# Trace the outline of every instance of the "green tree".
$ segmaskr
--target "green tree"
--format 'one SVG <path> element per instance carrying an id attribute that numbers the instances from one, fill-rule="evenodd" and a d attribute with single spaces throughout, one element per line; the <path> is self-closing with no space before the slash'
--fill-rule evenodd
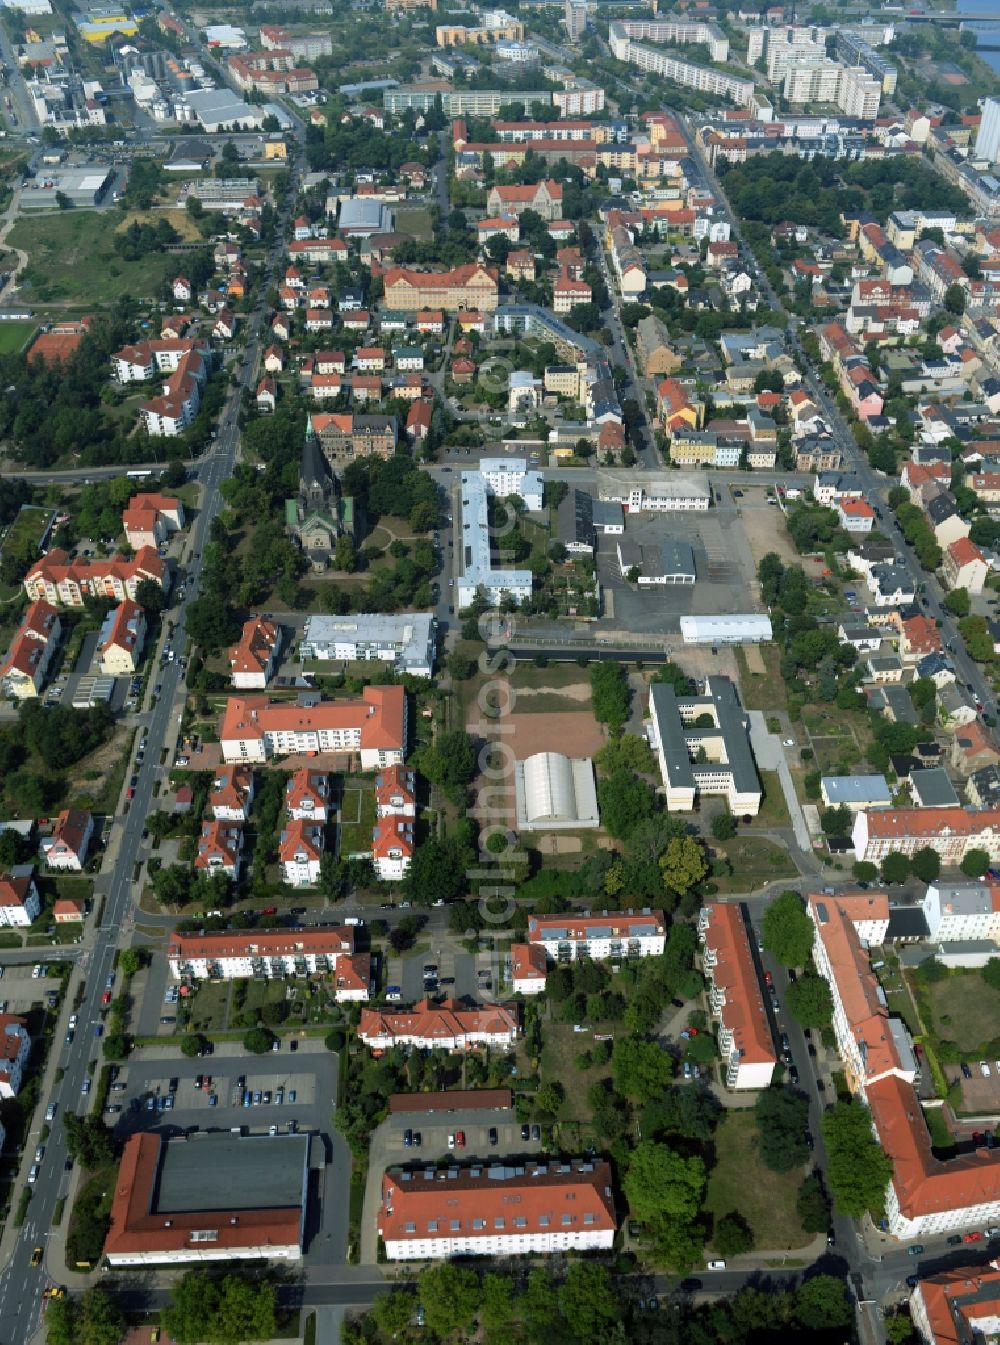
<path id="1" fill-rule="evenodd" d="M 264 1054 L 270 1051 L 275 1038 L 274 1033 L 264 1026 L 257 1026 L 248 1030 L 243 1039 L 244 1049 L 253 1054 Z"/>
<path id="2" fill-rule="evenodd" d="M 415 755 L 415 763 L 420 771 L 434 784 L 439 785 L 458 799 L 475 774 L 477 758 L 475 742 L 464 729 L 453 729 L 440 734 L 433 744 L 420 749 Z"/>
<path id="3" fill-rule="evenodd" d="M 610 1330 L 618 1316 L 618 1300 L 607 1268 L 594 1262 L 587 1261 L 570 1263 L 565 1280 L 558 1293 L 559 1308 L 571 1339 L 579 1345 L 602 1345 L 608 1338 Z"/>
<path id="4" fill-rule="evenodd" d="M 420 1276 L 418 1291 L 420 1301 L 426 1315 L 426 1324 L 429 1330 L 438 1336 L 445 1337 L 470 1326 L 479 1305 L 479 1281 L 475 1272 L 446 1262 L 426 1268 Z"/>
<path id="5" fill-rule="evenodd" d="M 115 1155 L 114 1135 L 99 1117 L 90 1115 L 80 1116 L 71 1112 L 63 1112 L 63 1120 L 67 1151 L 83 1168 L 94 1169 L 110 1164 Z"/>
<path id="6" fill-rule="evenodd" d="M 630 694 L 625 669 L 616 663 L 601 662 L 591 665 L 590 678 L 592 698 L 592 712 L 597 720 L 613 730 L 620 729 L 628 719 Z"/>
<path id="7" fill-rule="evenodd" d="M 785 993 L 786 1004 L 790 1013 L 803 1028 L 822 1028 L 831 1024 L 833 1007 L 831 993 L 826 980 L 813 972 L 808 972 L 789 985 Z"/>
<path id="8" fill-rule="evenodd" d="M 616 1089 L 625 1096 L 640 1103 L 653 1100 L 665 1090 L 672 1076 L 672 1065 L 669 1057 L 656 1041 L 648 1041 L 632 1036 L 624 1036 L 615 1041 L 612 1058 L 612 1073 Z"/>
<path id="9" fill-rule="evenodd" d="M 720 842 L 724 842 L 733 838 L 737 834 L 738 826 L 737 820 L 728 810 L 714 815 L 711 824 L 711 833 L 714 839 Z"/>
<path id="10" fill-rule="evenodd" d="M 957 282 L 948 286 L 943 299 L 944 308 L 948 313 L 958 316 L 964 313 L 966 298 L 965 291 L 961 284 Z"/>
<path id="11" fill-rule="evenodd" d="M 859 882 L 863 881 L 868 882 L 874 881 L 878 876 L 878 866 L 868 861 L 858 861 L 852 867 L 852 871 L 853 875 Z"/>
<path id="12" fill-rule="evenodd" d="M 971 609 L 971 600 L 967 588 L 956 588 L 945 594 L 944 605 L 951 613 L 960 618 L 968 616 Z"/>
<path id="13" fill-rule="evenodd" d="M 765 913 L 762 923 L 762 934 L 765 947 L 786 967 L 802 967 L 808 959 L 813 945 L 813 927 L 800 897 L 795 891 L 786 891 L 772 901 Z"/>
<path id="14" fill-rule="evenodd" d="M 747 1253 L 753 1249 L 755 1242 L 753 1231 L 739 1211 L 730 1211 L 719 1218 L 715 1224 L 712 1238 L 712 1242 L 719 1255 L 725 1258 Z"/>
<path id="15" fill-rule="evenodd" d="M 83 1295 L 50 1300 L 46 1311 L 45 1326 L 48 1345 L 118 1345 L 125 1329 L 125 1317 L 115 1297 L 103 1287 L 96 1286 L 84 1291 Z"/>
<path id="16" fill-rule="evenodd" d="M 504 1339 L 503 1333 L 509 1330 L 514 1316 L 514 1285 L 511 1276 L 497 1272 L 486 1274 L 482 1282 L 479 1315 L 480 1321 L 487 1331 L 490 1341 L 496 1332 L 500 1339 Z"/>
<path id="17" fill-rule="evenodd" d="M 272 1339 L 276 1331 L 276 1294 L 274 1285 L 267 1281 L 255 1281 L 233 1273 L 218 1281 L 204 1271 L 194 1270 L 187 1273 L 172 1286 L 172 1304 L 163 1311 L 163 1325 L 180 1345 L 241 1345 L 245 1342 Z"/>
<path id="18" fill-rule="evenodd" d="M 886 1337 L 889 1345 L 904 1345 L 914 1337 L 914 1330 L 912 1320 L 908 1312 L 904 1309 L 900 1309 L 885 1318 L 885 1327 Z"/>
<path id="19" fill-rule="evenodd" d="M 646 739 L 633 734 L 625 733 L 618 737 L 610 739 L 595 755 L 594 760 L 603 773 L 610 776 L 620 769 L 644 774 L 653 774 L 656 764 L 652 752 Z"/>
<path id="20" fill-rule="evenodd" d="M 357 564 L 357 555 L 355 545 L 352 538 L 346 534 L 342 534 L 337 540 L 335 547 L 333 561 L 334 568 L 345 573 L 353 573 Z"/>
<path id="21" fill-rule="evenodd" d="M 660 858 L 659 863 L 665 885 L 670 890 L 683 897 L 699 884 L 710 871 L 702 845 L 695 837 L 686 834 L 669 840 Z"/>
<path id="22" fill-rule="evenodd" d="M 826 1233 L 830 1226 L 830 1204 L 820 1176 L 814 1173 L 804 1179 L 798 1191 L 796 1202 L 796 1210 L 804 1231 L 810 1234 Z"/>
<path id="23" fill-rule="evenodd" d="M 914 854 L 911 861 L 911 868 L 914 876 L 928 884 L 935 882 L 940 874 L 941 863 L 939 854 L 931 847 L 924 847 Z"/>
<path id="24" fill-rule="evenodd" d="M 989 853 L 983 849 L 973 848 L 967 851 L 960 864 L 960 868 L 963 874 L 970 878 L 976 879 L 984 876 L 991 865 Z"/>
<path id="25" fill-rule="evenodd" d="M 183 1055 L 187 1058 L 197 1058 L 205 1048 L 206 1040 L 201 1034 L 195 1033 L 186 1035 L 182 1039 L 180 1048 Z"/>
<path id="26" fill-rule="evenodd" d="M 471 852 L 456 839 L 448 837 L 442 840 L 431 838 L 417 848 L 403 881 L 403 889 L 409 898 L 421 905 L 429 906 L 438 901 L 451 902 L 464 895 L 468 889 L 468 871 Z"/>
<path id="27" fill-rule="evenodd" d="M 687 1157 L 662 1143 L 643 1140 L 634 1149 L 629 1160 L 628 1170 L 623 1180 L 623 1188 L 632 1216 L 640 1222 L 651 1223 L 661 1220 L 691 1223 L 700 1211 L 706 1181 L 704 1161 L 698 1155 Z"/>
<path id="28" fill-rule="evenodd" d="M 143 955 L 138 949 L 130 948 L 124 950 L 120 953 L 118 963 L 119 969 L 125 977 L 130 978 L 137 974 L 144 963 Z"/>
<path id="29" fill-rule="evenodd" d="M 872 1135 L 870 1114 L 865 1106 L 852 1102 L 837 1102 L 823 1114 L 822 1129 L 828 1157 L 827 1178 L 829 1189 L 839 1211 L 853 1218 L 860 1218 L 867 1210 L 877 1214 L 882 1210 L 886 1187 L 892 1174 L 892 1163 Z"/>
<path id="30" fill-rule="evenodd" d="M 801 1325 L 811 1330 L 822 1331 L 843 1330 L 853 1321 L 853 1311 L 843 1279 L 830 1275 L 818 1275 L 804 1281 L 795 1292 L 796 1314 Z"/>
<path id="31" fill-rule="evenodd" d="M 617 769 L 610 776 L 599 778 L 597 791 L 602 824 L 609 834 L 618 839 L 626 839 L 644 819 L 652 817 L 655 809 L 655 796 L 649 784 L 626 769 Z"/>
<path id="32" fill-rule="evenodd" d="M 881 875 L 884 882 L 890 884 L 900 884 L 906 881 L 910 873 L 910 861 L 908 856 L 899 852 L 890 852 L 883 860 L 881 866 Z"/>
<path id="33" fill-rule="evenodd" d="M 147 612 L 154 614 L 162 613 L 167 604 L 167 595 L 164 590 L 154 579 L 143 579 L 136 586 L 135 602 Z"/>
<path id="34" fill-rule="evenodd" d="M 406 1330 L 410 1323 L 416 1307 L 416 1296 L 411 1290 L 399 1289 L 376 1297 L 371 1310 L 372 1316 L 381 1333 L 390 1339 L 394 1339 Z"/>
<path id="35" fill-rule="evenodd" d="M 808 1159 L 809 1151 L 804 1139 L 808 1124 L 808 1099 L 802 1094 L 787 1088 L 773 1086 L 759 1094 L 754 1110 L 758 1129 L 759 1150 L 763 1163 L 774 1172 L 788 1172 L 804 1165 Z"/>

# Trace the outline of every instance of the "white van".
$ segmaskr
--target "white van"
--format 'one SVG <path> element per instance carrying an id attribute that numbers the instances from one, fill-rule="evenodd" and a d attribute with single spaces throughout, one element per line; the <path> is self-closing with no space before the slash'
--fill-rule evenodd
<path id="1" fill-rule="evenodd" d="M 707 1269 L 712 1270 L 726 1270 L 726 1260 L 715 1259 L 708 1262 Z"/>

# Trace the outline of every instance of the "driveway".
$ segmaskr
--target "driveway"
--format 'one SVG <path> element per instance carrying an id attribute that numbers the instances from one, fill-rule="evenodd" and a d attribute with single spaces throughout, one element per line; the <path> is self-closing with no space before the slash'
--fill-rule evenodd
<path id="1" fill-rule="evenodd" d="M 811 854 L 813 849 L 810 834 L 797 797 L 781 738 L 767 730 L 765 714 L 760 711 L 749 711 L 751 746 L 759 769 L 776 771 L 778 774 L 795 837 L 800 849 Z"/>

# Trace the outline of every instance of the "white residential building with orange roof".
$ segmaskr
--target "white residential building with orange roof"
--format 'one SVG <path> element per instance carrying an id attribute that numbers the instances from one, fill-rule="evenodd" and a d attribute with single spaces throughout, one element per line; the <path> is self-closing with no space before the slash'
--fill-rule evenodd
<path id="1" fill-rule="evenodd" d="M 126 676 L 134 673 L 138 665 L 146 638 L 147 624 L 144 609 L 132 600 L 127 598 L 109 614 L 102 626 L 99 639 L 102 672 L 107 676 Z"/>
<path id="2" fill-rule="evenodd" d="M 488 1004 L 475 1009 L 464 1009 L 458 1001 L 449 999 L 436 1004 L 426 999 L 416 1003 L 411 1010 L 366 1009 L 362 1011 L 358 1032 L 359 1037 L 370 1049 L 384 1051 L 398 1045 L 408 1045 L 423 1049 L 441 1049 L 451 1051 L 463 1051 L 483 1046 L 509 1050 L 520 1034 L 516 1007 Z"/>
<path id="3" fill-rule="evenodd" d="M 325 848 L 324 826 L 318 822 L 292 818 L 280 834 L 278 854 L 284 880 L 294 886 L 314 886 L 319 877 L 321 859 Z"/>
<path id="4" fill-rule="evenodd" d="M 28 871 L 9 874 L 0 874 L 0 926 L 27 927 L 38 917 L 41 908 L 39 894 L 29 865 Z"/>
<path id="5" fill-rule="evenodd" d="M 501 1256 L 611 1250 L 617 1227 L 611 1167 L 607 1161 L 574 1159 L 567 1162 L 529 1162 L 525 1165 L 490 1164 L 442 1171 L 390 1168 L 383 1176 L 377 1227 L 389 1261 L 444 1259 L 462 1255 Z"/>
<path id="6" fill-rule="evenodd" d="M 220 767 L 216 772 L 208 799 L 208 805 L 215 820 L 244 822 L 248 819 L 254 792 L 254 779 L 252 770 L 249 766 L 231 765 Z"/>
<path id="7" fill-rule="evenodd" d="M 544 947 L 534 944 L 518 943 L 511 946 L 512 982 L 513 993 L 532 995 L 545 992 L 547 978 L 547 960 Z"/>
<path id="8" fill-rule="evenodd" d="M 31 1049 L 31 1040 L 27 1027 L 27 1019 L 3 1013 L 0 1017 L 0 1099 L 9 1100 L 17 1096 Z"/>
<path id="9" fill-rule="evenodd" d="M 411 864 L 415 845 L 414 821 L 406 817 L 389 816 L 381 818 L 373 830 L 371 845 L 371 859 L 378 877 L 384 881 L 400 881 L 405 875 Z"/>
<path id="10" fill-rule="evenodd" d="M 185 521 L 183 502 L 177 498 L 149 492 L 142 492 L 131 498 L 122 514 L 122 524 L 129 544 L 135 551 L 145 547 L 157 547 L 173 533 L 183 528 Z"/>
<path id="11" fill-rule="evenodd" d="M 414 818 L 416 814 L 416 775 L 414 771 L 400 766 L 391 766 L 377 775 L 375 784 L 377 817 L 403 817 Z"/>
<path id="12" fill-rule="evenodd" d="M 58 814 L 50 840 L 41 842 L 47 867 L 81 872 L 84 866 L 94 828 L 93 817 L 88 811 L 76 809 L 64 809 Z"/>
<path id="13" fill-rule="evenodd" d="M 971 595 L 981 594 L 990 570 L 989 565 L 980 548 L 967 537 L 960 537 L 945 547 L 942 568 L 944 578 L 948 588 L 965 588 Z"/>
<path id="14" fill-rule="evenodd" d="M 372 976 L 371 965 L 371 955 L 368 951 L 338 958 L 334 976 L 335 996 L 336 1002 L 362 1002 L 370 998 Z"/>
<path id="15" fill-rule="evenodd" d="M 20 699 L 37 696 L 43 686 L 53 657 L 58 646 L 62 628 L 57 608 L 43 600 L 35 600 L 28 609 L 12 639 L 8 653 L 0 669 L 0 683 L 5 693 Z"/>
<path id="16" fill-rule="evenodd" d="M 324 824 L 328 821 L 331 803 L 331 787 L 329 773 L 302 767 L 290 777 L 286 786 L 285 807 L 290 817 L 296 820 L 317 822 Z"/>
<path id="17" fill-rule="evenodd" d="M 151 579 L 165 590 L 169 581 L 165 564 L 153 548 L 141 548 L 131 559 L 115 558 L 71 561 L 66 552 L 54 549 L 34 564 L 24 577 L 23 586 L 30 599 L 82 608 L 87 597 L 113 598 L 120 602 L 126 597 L 134 600 L 137 585 L 144 579 Z"/>
<path id="18" fill-rule="evenodd" d="M 321 701 L 313 705 L 269 701 L 263 696 L 230 697 L 219 729 L 224 762 L 263 763 L 273 758 L 302 753 L 357 753 L 363 770 L 401 763 L 406 755 L 408 730 L 408 705 L 403 687 L 365 687 L 359 701 Z"/>
<path id="19" fill-rule="evenodd" d="M 239 642 L 228 651 L 232 686 L 241 689 L 264 689 L 273 673 L 280 649 L 282 636 L 282 628 L 266 618 L 254 616 L 244 623 Z"/>
<path id="20" fill-rule="evenodd" d="M 836 506 L 841 527 L 852 533 L 867 533 L 873 530 L 875 519 L 875 511 L 865 500 L 851 497 L 846 497 L 839 500 Z"/>
<path id="21" fill-rule="evenodd" d="M 719 1049 L 726 1068 L 726 1085 L 733 1090 L 766 1088 L 770 1085 L 777 1059 L 761 985 L 751 951 L 746 927 L 739 905 L 719 903 L 703 907 L 699 917 L 698 928 L 703 950 L 703 965 L 709 984 L 709 1000 L 712 1011 L 719 1021 Z"/>
<path id="22" fill-rule="evenodd" d="M 890 853 L 900 853 L 909 856 L 926 847 L 936 851 L 944 864 L 958 865 L 970 849 L 985 849 L 993 863 L 1000 862 L 1000 810 L 976 810 L 952 807 L 948 808 L 902 808 L 858 812 L 852 832 L 852 839 L 856 860 L 879 863 Z"/>
<path id="23" fill-rule="evenodd" d="M 194 864 L 196 870 L 211 873 L 221 872 L 233 880 L 237 878 L 241 862 L 243 843 L 243 832 L 241 827 L 232 821 L 204 821 Z"/>
<path id="24" fill-rule="evenodd" d="M 166 953 L 172 976 L 176 979 L 239 979 L 257 976 L 282 977 L 293 975 L 335 973 L 343 959 L 351 957 L 355 950 L 354 930 L 348 926 L 317 929 L 230 931 L 200 935 L 173 933 Z"/>

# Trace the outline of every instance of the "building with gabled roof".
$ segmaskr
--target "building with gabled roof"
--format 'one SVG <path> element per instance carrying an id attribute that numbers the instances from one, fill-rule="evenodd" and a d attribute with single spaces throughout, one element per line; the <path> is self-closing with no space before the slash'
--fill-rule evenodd
<path id="1" fill-rule="evenodd" d="M 537 943 L 515 943 L 511 948 L 512 988 L 515 993 L 530 995 L 542 993 L 546 989 L 548 960 L 544 946 Z"/>
<path id="2" fill-rule="evenodd" d="M 57 816 L 50 840 L 41 842 L 47 867 L 77 871 L 83 870 L 94 828 L 93 817 L 88 811 L 76 809 L 64 809 Z"/>
<path id="3" fill-rule="evenodd" d="M 236 765 L 221 766 L 217 769 L 208 798 L 208 807 L 216 820 L 243 822 L 248 820 L 254 792 L 254 776 L 250 766 Z"/>
<path id="4" fill-rule="evenodd" d="M 324 823 L 329 820 L 331 802 L 331 787 L 329 774 L 324 771 L 303 767 L 292 774 L 287 783 L 285 795 L 285 807 L 291 819 Z"/>
<path id="5" fill-rule="evenodd" d="M 378 817 L 415 817 L 417 805 L 416 796 L 416 772 L 399 765 L 387 767 L 377 775 L 375 783 L 376 809 Z"/>
<path id="6" fill-rule="evenodd" d="M 355 954 L 354 928 L 333 926 L 311 929 L 256 930 L 198 934 L 172 933 L 166 954 L 172 975 L 177 980 L 238 979 L 259 976 L 275 977 L 335 973 L 341 959 Z"/>
<path id="7" fill-rule="evenodd" d="M 325 846 L 324 826 L 317 821 L 291 818 L 281 832 L 278 849 L 278 855 L 284 881 L 296 886 L 314 885 L 318 881 L 321 861 Z"/>
<path id="8" fill-rule="evenodd" d="M 529 915 L 526 942 L 542 946 L 551 962 L 559 963 L 586 958 L 593 960 L 613 960 L 661 955 L 664 951 L 666 926 L 662 912 L 646 909 L 642 911 L 606 911 L 592 914 L 544 916 Z"/>
<path id="9" fill-rule="evenodd" d="M 225 821 L 206 820 L 203 824 L 194 861 L 194 869 L 210 873 L 221 872 L 234 881 L 238 875 L 241 861 L 243 844 L 243 832 L 241 827 L 233 822 Z"/>
<path id="10" fill-rule="evenodd" d="M 297 703 L 267 701 L 265 696 L 229 697 L 220 730 L 223 761 L 261 762 L 295 753 L 357 753 L 363 770 L 401 763 L 406 755 L 408 732 L 408 704 L 403 687 L 368 687 L 364 688 L 360 699 L 351 701 L 325 701 L 308 698 Z"/>
<path id="11" fill-rule="evenodd" d="M 34 879 L 32 865 L 20 866 L 15 872 L 0 875 L 0 926 L 27 927 L 38 917 L 41 908 L 38 890 Z"/>
<path id="12" fill-rule="evenodd" d="M 141 492 L 131 497 L 122 514 L 122 524 L 129 544 L 135 551 L 145 547 L 158 547 L 173 533 L 183 528 L 185 521 L 183 502 L 178 498 L 153 492 Z"/>
<path id="13" fill-rule="evenodd" d="M 168 571 L 165 563 L 153 547 L 143 547 L 130 558 L 114 558 L 70 559 L 66 552 L 56 548 L 40 559 L 28 570 L 23 581 L 25 591 L 31 600 L 43 600 L 51 604 L 82 607 L 87 597 L 110 598 L 120 602 L 126 597 L 135 600 L 137 586 L 145 579 L 152 579 L 162 590 L 168 587 Z"/>
<path id="14" fill-rule="evenodd" d="M 371 851 L 372 863 L 379 878 L 384 881 L 400 881 L 405 875 L 411 863 L 415 847 L 415 821 L 407 816 L 382 816 L 372 832 Z"/>
<path id="15" fill-rule="evenodd" d="M 126 597 L 107 617 L 102 625 L 98 643 L 101 659 L 101 671 L 108 676 L 123 676 L 133 674 L 138 666 L 145 640 L 147 625 L 144 609 Z"/>
<path id="16" fill-rule="evenodd" d="M 273 673 L 280 649 L 282 636 L 282 628 L 267 618 L 254 615 L 244 623 L 239 641 L 228 652 L 232 686 L 242 689 L 264 689 Z"/>
<path id="17" fill-rule="evenodd" d="M 475 1009 L 466 1009 L 455 999 L 446 999 L 438 1004 L 424 998 L 410 1010 L 362 1009 L 358 1033 L 360 1039 L 372 1050 L 386 1050 L 396 1045 L 408 1045 L 423 1049 L 442 1049 L 450 1051 L 464 1051 L 483 1046 L 505 1049 L 512 1047 L 520 1034 L 516 1008 L 492 1004 L 483 1005 Z"/>
<path id="18" fill-rule="evenodd" d="M 703 950 L 702 960 L 709 987 L 710 1006 L 719 1023 L 719 1048 L 726 1070 L 726 1085 L 733 1089 L 760 1089 L 770 1085 L 777 1059 L 761 985 L 749 944 L 749 938 L 740 907 L 734 904 L 719 903 L 703 907 L 699 917 L 698 928 Z"/>
<path id="19" fill-rule="evenodd" d="M 0 667 L 0 684 L 5 692 L 20 700 L 37 696 L 43 686 L 62 633 L 62 626 L 57 607 L 43 600 L 36 600 L 30 605 L 13 637 L 6 657 Z"/>
<path id="20" fill-rule="evenodd" d="M 1000 862 L 1000 810 L 982 810 L 952 807 L 948 808 L 898 808 L 858 812 L 851 835 L 857 861 L 880 863 L 889 853 L 900 853 L 912 857 L 919 849 L 930 848 L 936 851 L 944 864 L 958 865 L 970 849 L 984 849 L 994 863 Z"/>
<path id="21" fill-rule="evenodd" d="M 492 1163 L 467 1167 L 407 1169 L 390 1168 L 382 1178 L 382 1196 L 377 1218 L 378 1232 L 390 1261 L 448 1258 L 463 1255 L 508 1256 L 611 1249 L 617 1228 L 611 1168 L 609 1162 L 574 1159 L 567 1162 Z"/>
<path id="22" fill-rule="evenodd" d="M 0 1014 L 0 1100 L 10 1100 L 18 1095 L 31 1049 L 31 1040 L 25 1018 L 7 1014 Z"/>

